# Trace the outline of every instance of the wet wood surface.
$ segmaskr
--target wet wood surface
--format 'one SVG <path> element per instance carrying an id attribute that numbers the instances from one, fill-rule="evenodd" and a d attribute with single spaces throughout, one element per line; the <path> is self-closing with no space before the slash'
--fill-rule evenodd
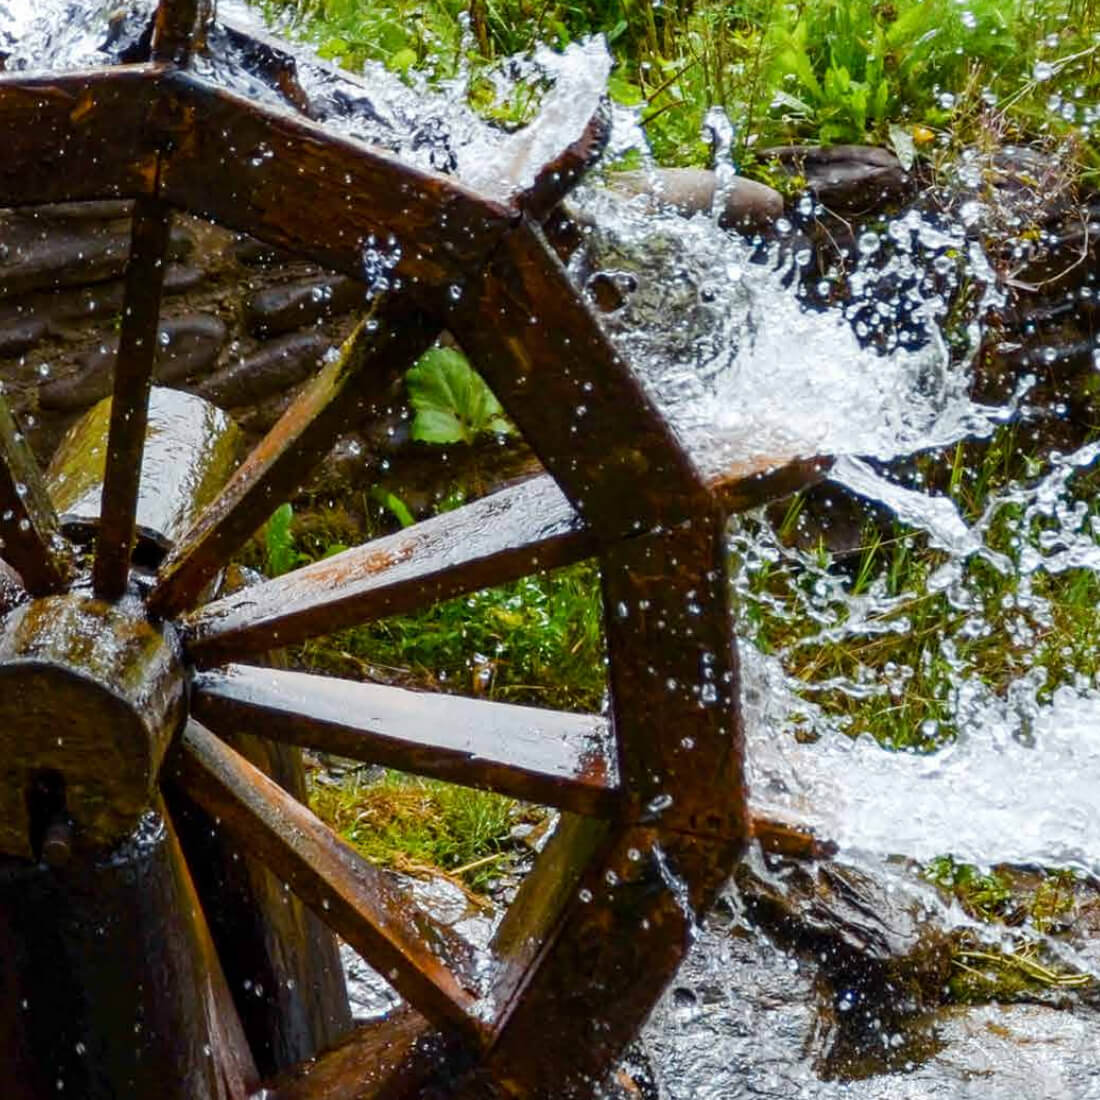
<path id="1" fill-rule="evenodd" d="M 189 654 L 203 665 L 263 652 L 386 615 L 415 611 L 445 598 L 516 579 L 535 571 L 564 565 L 591 555 L 595 544 L 552 479 L 542 477 L 520 484 L 204 606 L 186 621 L 183 629 Z"/>
<path id="2" fill-rule="evenodd" d="M 412 1100 L 423 1096 L 419 1088 L 438 1073 L 440 1067 L 456 1061 L 461 1065 L 462 1056 L 447 1048 L 451 1045 L 424 1017 L 404 1006 L 384 1018 L 363 1024 L 344 1040 L 317 1059 L 271 1081 L 251 1100 Z"/>
<path id="3" fill-rule="evenodd" d="M 0 859 L 0 946 L 5 964 L 0 969 L 0 1062 L 4 1067 L 3 1095 L 12 1100 L 38 1100 L 74 1095 L 82 1100 L 159 1097 L 163 1100 L 243 1100 L 254 1092 L 259 1082 L 174 835 L 157 807 L 140 834 L 103 861 L 75 860 L 61 874 L 41 865 Z"/>
<path id="4" fill-rule="evenodd" d="M 152 41 L 152 56 L 155 61 L 169 62 L 184 66 L 189 60 L 201 21 L 209 16 L 209 0 L 160 0 L 156 11 Z"/>
<path id="5" fill-rule="evenodd" d="M 403 895 L 379 869 L 368 863 L 309 810 L 193 719 L 187 726 L 169 772 L 170 780 L 220 823 L 218 827 L 259 858 L 309 905 L 314 912 L 391 982 L 412 1005 L 438 1024 L 479 1044 L 484 1026 L 474 1014 L 475 999 L 462 976 L 470 964 L 468 945 Z"/>
<path id="6" fill-rule="evenodd" d="M 382 306 L 358 324 L 335 359 L 322 370 L 297 397 L 280 420 L 248 456 L 225 488 L 164 562 L 148 604 L 155 615 L 172 616 L 194 605 L 210 580 L 281 503 L 288 499 L 314 468 L 330 451 L 339 436 L 385 398 L 390 386 L 434 341 L 437 331 L 422 316 L 397 306 Z"/>
<path id="7" fill-rule="evenodd" d="M 628 366 L 615 351 L 596 318 L 579 299 L 563 268 L 533 225 L 525 224 L 508 235 L 484 275 L 471 286 L 449 315 L 448 325 L 542 462 L 598 537 L 611 540 L 643 532 L 658 524 L 671 525 L 707 508 L 706 488 L 670 428 L 659 415 Z"/>
<path id="8" fill-rule="evenodd" d="M 126 590 L 136 526 L 136 513 L 148 417 L 148 410 L 171 218 L 170 208 L 155 199 L 137 199 L 133 212 L 131 244 L 118 353 L 115 361 L 113 394 L 93 576 L 94 589 L 101 598 L 116 599 Z M 162 5 L 157 14 L 160 19 L 172 5 Z"/>
<path id="9" fill-rule="evenodd" d="M 192 714 L 215 731 L 239 730 L 405 771 L 490 790 L 533 802 L 589 814 L 611 814 L 616 806 L 615 765 L 608 720 L 597 716 L 573 714 L 344 680 L 290 671 L 236 665 L 198 674 L 193 682 Z"/>
<path id="10" fill-rule="evenodd" d="M 748 835 L 742 766 L 743 741 L 739 705 L 739 670 L 732 636 L 723 519 L 703 515 L 676 531 L 626 540 L 606 549 L 601 558 L 613 715 L 620 756 L 620 777 L 637 818 L 693 833 L 717 835 L 743 840 Z"/>
<path id="11" fill-rule="evenodd" d="M 218 828 L 215 820 L 182 793 L 169 789 L 171 810 L 239 1015 L 261 1074 L 266 1078 L 310 1058 L 344 1038 L 352 1026 L 346 983 L 335 935 L 272 872 Z M 293 747 L 233 733 L 227 743 L 297 800 L 308 801 L 300 750 Z"/>
<path id="12" fill-rule="evenodd" d="M 514 215 L 509 209 L 481 198 L 452 180 L 407 166 L 385 152 L 334 135 L 307 120 L 214 87 L 187 73 L 172 73 L 163 82 L 165 100 L 158 118 L 168 145 L 162 161 L 159 194 L 174 205 L 308 257 L 328 269 L 363 280 L 381 262 L 394 261 L 387 275 L 441 289 L 464 282 L 470 270 L 479 268 Z"/>
<path id="13" fill-rule="evenodd" d="M 726 878 L 734 853 L 726 848 L 644 828 L 628 828 L 612 836 L 586 870 L 525 980 L 484 1063 L 452 1095 L 460 1100 L 483 1100 L 495 1096 L 543 1100 L 600 1095 L 600 1084 L 626 1045 L 638 1032 L 658 996 L 677 969 L 695 936 L 695 921 Z"/>
<path id="14" fill-rule="evenodd" d="M 4 397 L 0 393 L 0 551 L 5 559 L 20 575 L 24 586 L 31 594 L 40 595 L 60 590 L 67 580 L 70 570 L 67 554 L 59 542 L 56 515 L 34 456 Z"/>
<path id="15" fill-rule="evenodd" d="M 28 77 L 21 74 L 0 75 L 0 131 L 4 136 L 3 154 L 0 158 L 0 207 L 68 201 L 108 199 L 152 195 L 156 181 L 157 153 L 147 125 L 157 97 L 162 65 L 136 65 L 122 69 Z"/>

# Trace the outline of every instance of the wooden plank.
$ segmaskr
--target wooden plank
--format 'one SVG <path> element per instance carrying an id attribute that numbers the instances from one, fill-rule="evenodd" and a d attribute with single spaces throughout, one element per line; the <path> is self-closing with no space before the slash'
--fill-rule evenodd
<path id="1" fill-rule="evenodd" d="M 225 669 L 199 673 L 193 682 L 192 715 L 215 730 L 237 730 L 470 786 L 491 790 L 529 801 L 593 815 L 610 814 L 616 806 L 615 765 L 608 721 L 600 716 L 572 714 L 447 695 L 416 692 L 388 686 L 265 668 L 232 665 Z"/>
<path id="2" fill-rule="evenodd" d="M 346 1036 L 353 1029 L 345 975 L 336 937 L 272 872 L 217 828 L 216 821 L 176 789 L 169 788 L 171 811 L 206 919 L 260 1074 L 265 1078 L 314 1057 Z M 260 738 L 232 734 L 226 742 L 303 804 L 308 798 L 300 749 Z"/>
<path id="3" fill-rule="evenodd" d="M 164 110 L 160 117 L 170 142 L 162 160 L 159 194 L 173 204 L 302 255 L 329 269 L 369 282 L 400 279 L 413 290 L 416 283 L 440 289 L 464 284 L 471 270 L 478 270 L 515 214 L 507 208 L 483 199 L 449 178 L 411 168 L 387 153 L 333 134 L 303 118 L 214 87 L 189 74 L 180 72 L 166 76 Z"/>
<path id="4" fill-rule="evenodd" d="M 727 514 L 735 514 L 790 495 L 818 484 L 827 477 L 834 460 L 828 456 L 818 456 L 805 458 L 765 454 L 730 465 L 726 468 L 709 474 L 707 482 L 721 509 Z"/>
<path id="5" fill-rule="evenodd" d="M 454 1045 L 437 1031 L 419 1014 L 409 1008 L 401 1008 L 383 1018 L 363 1024 L 341 1042 L 320 1056 L 268 1082 L 251 1100 L 412 1100 L 422 1094 L 417 1090 L 444 1066 L 456 1064 L 462 1055 L 453 1050 Z"/>
<path id="6" fill-rule="evenodd" d="M 168 779 L 218 821 L 219 827 L 283 879 L 321 919 L 356 950 L 414 1006 L 437 1025 L 454 1030 L 476 1044 L 483 1040 L 483 1025 L 475 1014 L 476 999 L 463 975 L 471 962 L 468 945 L 403 895 L 382 871 L 368 863 L 303 805 L 194 720 L 190 720 L 183 734 L 178 755 L 166 769 Z"/>
<path id="7" fill-rule="evenodd" d="M 593 542 L 552 479 L 544 476 L 501 491 L 379 539 L 206 605 L 189 618 L 183 626 L 187 648 L 197 662 L 210 665 L 292 644 L 374 618 L 416 610 L 446 598 L 579 560 L 593 553 Z"/>
<path id="8" fill-rule="evenodd" d="M 626 540 L 606 549 L 601 559 L 614 726 L 620 752 L 620 778 L 634 818 L 700 835 L 716 835 L 743 842 L 748 830 L 742 762 L 743 740 L 739 706 L 739 672 L 732 630 L 722 517 L 699 517 L 675 531 Z"/>
<path id="9" fill-rule="evenodd" d="M 171 217 L 170 208 L 155 199 L 141 198 L 135 204 L 119 347 L 116 359 L 101 511 L 93 573 L 94 592 L 103 599 L 118 599 L 126 590 L 136 525 L 136 514 L 147 420 Z"/>
<path id="10" fill-rule="evenodd" d="M 243 462 L 217 499 L 207 508 L 162 565 L 159 580 L 148 600 L 152 612 L 169 618 L 195 604 L 206 585 L 235 552 L 284 500 L 288 499 L 332 447 L 339 435 L 384 397 L 391 383 L 432 344 L 438 332 L 421 315 L 407 312 L 397 303 L 389 300 L 357 325 L 334 361 L 321 370 L 289 407 L 285 414 Z"/>
<path id="11" fill-rule="evenodd" d="M 19 74 L 0 75 L 0 131 L 4 136 L 3 154 L 0 158 L 0 206 L 122 198 L 153 194 L 158 154 L 146 125 L 156 103 L 163 66 L 137 65 L 111 70 L 25 77 Z"/>
<path id="12" fill-rule="evenodd" d="M 577 889 L 571 891 L 561 916 L 506 1009 L 486 1062 L 450 1093 L 457 1100 L 481 1100 L 499 1095 L 533 1100 L 586 1099 L 602 1095 L 603 1080 L 642 1025 L 659 995 L 678 968 L 695 936 L 696 923 L 726 879 L 738 850 L 734 844 L 706 842 L 633 826 L 612 835 L 590 863 Z"/>
<path id="13" fill-rule="evenodd" d="M 21 575 L 24 587 L 34 596 L 61 590 L 69 577 L 70 564 L 58 533 L 57 518 L 36 461 L 4 398 L 0 393 L 0 555 Z"/>
<path id="14" fill-rule="evenodd" d="M 571 284 L 565 272 L 535 227 L 525 223 L 507 235 L 482 277 L 452 308 L 447 324 L 546 467 L 599 538 L 612 540 L 650 530 L 656 525 L 671 526 L 709 508 L 705 485 L 674 435 Z"/>
<path id="15" fill-rule="evenodd" d="M 209 0 L 160 0 L 155 16 L 154 29 L 152 40 L 152 56 L 154 60 L 186 65 L 190 59 L 200 21 L 209 16 Z"/>

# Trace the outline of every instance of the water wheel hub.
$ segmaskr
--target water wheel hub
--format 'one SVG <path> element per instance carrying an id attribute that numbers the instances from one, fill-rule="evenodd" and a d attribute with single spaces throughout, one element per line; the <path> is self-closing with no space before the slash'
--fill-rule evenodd
<path id="1" fill-rule="evenodd" d="M 130 834 L 152 802 L 160 764 L 170 740 L 182 724 L 186 710 L 185 679 L 180 647 L 170 627 L 150 624 L 136 596 L 111 604 L 86 594 L 69 593 L 39 598 L 15 610 L 2 624 L 0 652 L 0 852 L 26 858 L 39 858 L 49 824 L 64 820 L 71 829 L 73 847 L 84 851 L 111 848 Z"/>

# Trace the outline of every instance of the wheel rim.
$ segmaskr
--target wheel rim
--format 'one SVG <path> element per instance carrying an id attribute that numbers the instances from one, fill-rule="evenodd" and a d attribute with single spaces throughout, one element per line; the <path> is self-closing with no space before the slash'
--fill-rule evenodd
<path id="1" fill-rule="evenodd" d="M 179 67 L 187 58 L 198 5 L 165 1 L 158 10 L 153 65 L 49 80 L 0 80 L 0 110 L 31 110 L 42 124 L 18 150 L 27 159 L 62 144 L 95 151 L 94 170 L 80 178 L 27 181 L 0 168 L 0 203 L 131 195 L 136 200 L 100 522 L 89 580 L 98 606 L 141 598 L 148 621 L 178 635 L 184 653 L 176 681 L 190 683 L 190 709 L 162 777 L 216 818 L 224 832 L 260 859 L 396 987 L 412 1008 L 354 1034 L 334 1051 L 269 1083 L 266 1097 L 450 1095 L 591 1096 L 674 972 L 750 832 L 743 781 L 736 653 L 730 625 L 723 536 L 725 515 L 814 475 L 805 464 L 778 470 L 772 457 L 719 479 L 703 478 L 567 279 L 519 197 L 511 209 L 202 83 Z M 402 234 L 401 290 L 378 295 L 334 362 L 315 377 L 169 554 L 150 590 L 138 593 L 129 579 L 137 496 L 168 230 L 174 208 L 206 215 L 361 279 L 363 242 L 391 229 Z M 373 406 L 445 328 L 456 336 L 550 474 L 232 596 L 203 604 L 208 584 L 278 503 L 292 493 L 352 420 Z M 247 665 L 256 655 L 350 625 L 591 556 L 600 563 L 610 663 L 611 717 L 563 715 L 474 700 L 459 701 Z M 562 820 L 497 933 L 488 967 L 472 968 L 466 949 L 281 788 L 216 735 L 240 730 L 513 795 L 562 810 Z M 90 583 L 64 539 L 38 469 L 8 409 L 0 398 L 0 504 L 4 557 L 22 579 L 6 581 L 7 604 L 33 608 Z M 241 169 L 240 149 L 268 149 L 261 171 Z M 129 143 L 117 139 L 132 122 L 140 135 Z M 112 117 L 124 81 L 128 107 Z"/>

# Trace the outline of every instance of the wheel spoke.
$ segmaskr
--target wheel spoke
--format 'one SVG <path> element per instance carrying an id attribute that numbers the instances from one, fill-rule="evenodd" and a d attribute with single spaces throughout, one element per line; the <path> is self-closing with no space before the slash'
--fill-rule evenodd
<path id="1" fill-rule="evenodd" d="M 534 227 L 525 223 L 508 235 L 479 282 L 454 306 L 447 323 L 549 472 L 599 536 L 611 540 L 648 530 L 656 525 L 670 526 L 709 510 L 710 502 L 703 480 L 625 362 L 613 348 L 597 320 L 582 303 L 562 267 Z"/>
<path id="2" fill-rule="evenodd" d="M 135 531 L 135 519 L 148 414 L 148 408 L 171 216 L 168 207 L 156 200 L 140 199 L 135 202 L 122 324 L 116 365 L 101 510 L 93 576 L 95 593 L 102 598 L 115 599 L 125 592 Z"/>
<path id="3" fill-rule="evenodd" d="M 427 320 L 392 301 L 360 321 L 334 361 L 326 366 L 294 401 L 280 420 L 254 449 L 224 489 L 164 562 L 159 580 L 148 601 L 153 613 L 168 617 L 194 606 L 207 583 L 282 501 L 292 495 L 343 432 L 383 395 L 391 383 L 433 343 L 438 331 Z"/>
<path id="4" fill-rule="evenodd" d="M 204 664 L 214 664 L 298 642 L 374 618 L 413 611 L 452 596 L 512 580 L 537 570 L 561 566 L 591 555 L 594 544 L 574 511 L 550 477 L 539 477 L 212 603 L 196 612 L 185 625 L 185 643 L 194 659 Z"/>
<path id="5" fill-rule="evenodd" d="M 153 60 L 172 62 L 181 65 L 186 64 L 189 59 L 200 16 L 205 15 L 209 6 L 208 0 L 160 0 L 155 17 L 152 51 Z"/>
<path id="6" fill-rule="evenodd" d="M 320 1056 L 268 1082 L 251 1100 L 383 1100 L 414 1095 L 414 1089 L 437 1072 L 444 1061 L 445 1039 L 417 1012 L 404 1008 L 360 1026 L 339 1043 Z"/>
<path id="7" fill-rule="evenodd" d="M 21 576 L 26 590 L 36 596 L 62 589 L 69 573 L 69 561 L 60 548 L 56 515 L 35 459 L 4 398 L 0 394 L 0 554 Z"/>
<path id="8" fill-rule="evenodd" d="M 221 828 L 286 882 L 316 914 L 393 984 L 412 1005 L 440 1026 L 456 1029 L 468 1038 L 480 1043 L 483 1026 L 473 1012 L 477 1000 L 459 977 L 469 966 L 470 950 L 463 940 L 409 901 L 381 870 L 367 862 L 308 809 L 193 719 L 185 728 L 177 761 L 168 773 L 189 797 L 218 821 Z"/>
<path id="9" fill-rule="evenodd" d="M 580 715 L 451 696 L 416 692 L 384 685 L 354 682 L 303 673 L 236 665 L 199 674 L 193 683 L 193 715 L 214 729 L 240 730 L 410 772 L 495 791 L 529 801 L 589 814 L 609 814 L 616 804 L 614 759 L 608 720 L 598 716 Z"/>

